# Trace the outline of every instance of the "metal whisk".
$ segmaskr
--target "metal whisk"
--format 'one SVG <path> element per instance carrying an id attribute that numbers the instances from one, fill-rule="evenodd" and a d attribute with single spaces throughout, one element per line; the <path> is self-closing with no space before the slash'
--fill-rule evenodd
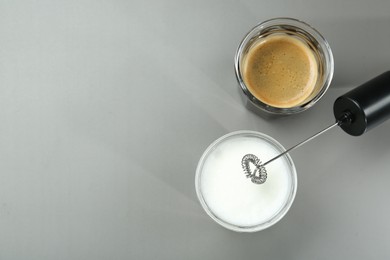
<path id="1" fill-rule="evenodd" d="M 390 70 L 384 73 L 343 95 L 335 100 L 333 109 L 336 122 L 310 137 L 295 145 L 264 163 L 255 155 L 251 154 L 246 154 L 242 159 L 241 164 L 245 174 L 253 183 L 260 184 L 264 183 L 267 178 L 267 171 L 265 167 L 268 164 L 324 133 L 336 126 L 340 126 L 344 131 L 351 135 L 357 136 L 361 135 L 370 129 L 386 121 L 390 116 Z M 253 163 L 253 170 L 250 168 Z"/>
<path id="2" fill-rule="evenodd" d="M 247 178 L 250 178 L 252 182 L 257 184 L 261 184 L 265 182 L 267 178 L 267 172 L 265 166 L 266 165 L 283 156 L 289 152 L 301 146 L 306 143 L 336 126 L 341 124 L 341 121 L 338 121 L 310 137 L 295 145 L 283 152 L 262 164 L 261 161 L 256 155 L 250 154 L 246 154 L 242 159 L 241 164 L 245 174 L 246 174 Z M 252 172 L 250 165 L 253 164 L 254 169 Z"/>

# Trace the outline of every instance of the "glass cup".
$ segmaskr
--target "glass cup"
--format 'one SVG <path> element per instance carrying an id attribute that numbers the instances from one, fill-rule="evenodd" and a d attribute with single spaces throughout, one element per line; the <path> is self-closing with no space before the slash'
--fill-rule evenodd
<path id="1" fill-rule="evenodd" d="M 242 160 L 245 155 L 252 154 L 264 162 L 285 151 L 284 147 L 271 137 L 258 132 L 245 130 L 230 133 L 214 141 L 205 151 L 201 157 L 196 170 L 195 185 L 198 198 L 204 210 L 217 223 L 228 229 L 239 232 L 253 232 L 262 230 L 275 224 L 288 212 L 294 200 L 297 188 L 297 177 L 295 167 L 289 153 L 266 165 L 267 175 L 266 181 L 261 184 L 254 183 L 247 176 L 243 168 Z M 255 170 L 254 165 L 250 165 L 251 169 Z"/>
<path id="2" fill-rule="evenodd" d="M 306 23 L 292 18 L 275 18 L 263 22 L 254 27 L 244 38 L 240 44 L 235 55 L 235 73 L 240 87 L 245 95 L 245 99 L 255 110 L 266 114 L 287 115 L 302 112 L 313 106 L 326 92 L 332 80 L 334 68 L 334 62 L 331 49 L 325 38 L 315 29 Z M 271 102 L 269 97 L 276 99 Z M 257 59 L 258 64 L 254 63 Z"/>

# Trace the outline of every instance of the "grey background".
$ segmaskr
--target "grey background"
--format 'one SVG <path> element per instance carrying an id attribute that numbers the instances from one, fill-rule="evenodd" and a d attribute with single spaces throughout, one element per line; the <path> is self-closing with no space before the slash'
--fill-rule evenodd
<path id="1" fill-rule="evenodd" d="M 390 209 L 388 205 L 390 177 L 389 121 L 361 137 L 351 137 L 339 129 L 334 129 L 291 154 L 297 167 L 299 184 L 296 199 L 289 213 L 278 223 L 269 229 L 251 234 L 234 233 L 217 225 L 206 215 L 197 200 L 194 185 L 195 168 L 204 149 L 215 139 L 232 131 L 244 129 L 260 131 L 273 137 L 287 147 L 291 146 L 333 122 L 332 107 L 335 98 L 355 86 L 389 69 L 390 1 L 305 1 L 211 1 L 207 0 L 185 1 L 105 1 L 93 0 L 48 1 L 3 1 L 0 7 L 0 259 L 313 259 L 390 259 Z M 301 19 L 313 25 L 327 38 L 333 50 L 336 64 L 334 80 L 327 94 L 314 108 L 301 114 L 275 120 L 266 120 L 247 110 L 243 105 L 233 71 L 233 58 L 237 45 L 248 30 L 260 21 L 279 16 L 288 16 Z"/>

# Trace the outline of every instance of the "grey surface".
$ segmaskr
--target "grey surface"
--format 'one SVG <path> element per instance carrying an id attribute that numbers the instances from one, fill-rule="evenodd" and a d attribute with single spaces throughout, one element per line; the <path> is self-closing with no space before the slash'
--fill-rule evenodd
<path id="1" fill-rule="evenodd" d="M 349 89 L 390 68 L 389 1 L 172 1 L 4 1 L 0 4 L 0 259 L 291 259 L 390 259 L 390 209 L 388 205 L 390 176 L 390 151 L 390 121 L 361 137 L 351 137 L 337 128 L 291 153 L 298 172 L 298 192 L 291 210 L 279 223 L 267 230 L 251 234 L 234 233 L 217 225 L 205 214 L 197 200 L 194 187 L 195 166 L 205 148 L 215 139 L 229 132 L 243 129 L 256 130 L 270 135 L 287 147 L 291 146 L 333 122 L 332 105 L 335 98 Z M 302 19 L 317 28 L 329 41 L 334 52 L 336 67 L 334 80 L 326 96 L 312 109 L 299 115 L 269 121 L 257 116 L 243 107 L 233 71 L 233 54 L 243 35 L 258 22 L 277 16 L 288 16 Z"/>

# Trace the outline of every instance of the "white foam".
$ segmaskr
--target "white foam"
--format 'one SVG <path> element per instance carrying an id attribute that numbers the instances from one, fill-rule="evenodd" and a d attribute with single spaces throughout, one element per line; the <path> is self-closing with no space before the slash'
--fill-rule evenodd
<path id="1" fill-rule="evenodd" d="M 271 143 L 257 137 L 249 136 L 234 136 L 225 140 L 210 151 L 203 164 L 202 173 L 199 185 L 205 202 L 211 211 L 215 216 L 223 221 L 236 226 L 245 227 L 251 227 L 268 221 L 274 217 L 286 204 L 292 192 L 293 187 L 292 182 L 291 166 L 285 157 L 278 159 L 266 166 L 268 177 L 265 183 L 258 185 L 251 182 L 244 173 L 241 167 L 241 159 L 245 154 L 252 153 L 264 162 L 280 153 Z"/>

